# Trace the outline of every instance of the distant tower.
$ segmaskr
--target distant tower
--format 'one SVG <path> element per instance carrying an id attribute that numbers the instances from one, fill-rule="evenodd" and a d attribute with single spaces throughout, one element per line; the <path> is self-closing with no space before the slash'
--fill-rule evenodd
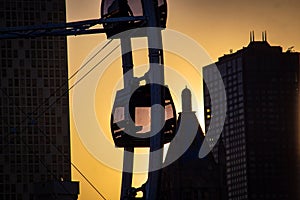
<path id="1" fill-rule="evenodd" d="M 193 199 L 218 200 L 222 198 L 220 196 L 221 192 L 220 189 L 219 168 L 214 159 L 211 153 L 201 160 L 198 156 L 199 152 L 204 139 L 204 136 L 194 111 L 192 111 L 191 92 L 187 87 L 182 92 L 182 113 L 179 113 L 178 126 L 177 135 L 181 135 L 179 140 L 174 139 L 170 144 L 168 152 L 165 160 L 165 164 L 183 148 L 184 144 L 190 144 L 184 153 L 177 160 L 167 167 L 163 168 L 162 183 L 162 195 L 161 199 L 165 200 L 170 199 L 174 200 Z M 197 131 L 195 138 L 189 138 L 188 134 L 193 134 Z"/>

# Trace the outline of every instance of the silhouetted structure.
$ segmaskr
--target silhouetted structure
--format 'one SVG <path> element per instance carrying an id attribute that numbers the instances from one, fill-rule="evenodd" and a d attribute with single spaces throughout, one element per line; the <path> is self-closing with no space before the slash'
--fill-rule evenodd
<path id="1" fill-rule="evenodd" d="M 126 17 L 130 17 L 147 16 L 147 9 L 150 6 L 142 0 L 101 0 L 101 18 L 105 19 L 114 18 Z M 144 27 L 149 25 L 149 18 L 147 23 L 141 19 L 129 22 L 124 22 L 104 23 L 103 25 L 106 30 L 107 37 L 113 37 L 111 36 L 120 37 L 114 35 L 120 32 L 135 28 Z M 157 0 L 157 9 L 155 10 L 158 21 L 156 22 L 158 27 L 165 28 L 167 19 L 167 0 Z M 152 3 L 156 4 L 153 1 Z M 153 25 L 149 26 L 152 27 Z"/>
<path id="2" fill-rule="evenodd" d="M 176 112 L 174 103 L 170 92 L 167 86 L 163 86 L 155 84 L 147 84 L 145 85 L 139 86 L 131 96 L 129 102 L 129 114 L 126 114 L 126 110 L 128 106 L 128 99 L 126 102 L 126 97 L 130 95 L 127 94 L 127 89 L 124 89 L 117 91 L 112 113 L 111 118 L 111 131 L 114 142 L 117 147 L 149 147 L 150 143 L 151 121 L 151 96 L 150 92 L 151 87 L 156 87 L 161 89 L 164 93 L 164 98 L 163 106 L 165 109 L 166 116 L 165 119 L 163 136 L 164 138 L 163 143 L 168 143 L 174 138 L 176 129 Z"/>
<path id="3" fill-rule="evenodd" d="M 184 144 L 191 143 L 191 144 L 179 159 L 178 159 L 170 165 L 164 168 L 162 174 L 162 186 L 161 199 L 168 199 L 177 200 L 190 199 L 213 200 L 217 200 L 221 199 L 221 195 L 220 168 L 216 163 L 211 153 L 201 160 L 198 156 L 200 148 L 204 139 L 204 135 L 202 131 L 197 118 L 195 114 L 192 110 L 191 97 L 190 89 L 185 88 L 182 93 L 182 113 L 179 114 L 177 134 L 186 135 L 197 132 L 195 138 L 188 139 L 184 136 L 180 139 L 176 141 L 176 137 L 171 143 L 165 160 L 165 163 L 171 160 L 173 156 L 182 150 Z"/>
<path id="4" fill-rule="evenodd" d="M 209 128 L 214 132 L 223 127 L 222 142 L 225 146 L 226 168 L 226 180 L 228 187 L 228 195 L 230 200 L 236 200 L 251 199 L 255 200 L 264 199 L 277 199 L 283 200 L 300 199 L 298 191 L 300 187 L 299 180 L 300 173 L 299 156 L 298 109 L 299 93 L 299 53 L 289 52 L 282 52 L 282 48 L 278 46 L 270 46 L 266 40 L 266 33 L 263 33 L 263 41 L 254 41 L 254 36 L 251 32 L 251 41 L 248 46 L 234 53 L 220 57 L 216 64 L 219 70 L 225 85 L 227 98 L 227 116 L 224 127 L 217 123 Z M 211 87 L 210 92 L 206 86 L 204 90 L 205 120 L 206 132 L 212 118 L 219 120 L 220 108 L 225 107 L 225 99 L 219 98 L 220 88 L 213 86 L 218 82 L 216 74 L 212 66 L 207 66 L 202 69 L 206 81 Z M 216 105 L 211 108 L 211 98 L 216 99 Z M 214 151 L 217 159 L 217 147 Z M 215 110 L 211 114 L 211 109 Z"/>
<path id="5" fill-rule="evenodd" d="M 43 37 L 35 38 L 7 40 L 0 40 L 0 47 L 0 129 L 1 133 L 0 140 L 0 199 L 11 200 L 25 200 L 34 199 L 34 188 L 33 183 L 39 182 L 46 182 L 63 179 L 67 182 L 71 181 L 70 148 L 69 111 L 69 104 L 68 95 L 63 95 L 68 89 L 67 46 L 66 37 Z M 47 23 L 62 23 L 66 21 L 65 1 L 59 0 L 44 1 L 6 0 L 0 0 L 0 27 L 24 26 Z M 78 183 L 69 183 L 74 187 L 78 187 Z M 78 193 L 74 193 L 70 196 L 77 197 Z M 62 185 L 66 183 L 59 181 Z"/>
<path id="6" fill-rule="evenodd" d="M 79 184 L 77 181 L 76 183 L 67 181 L 52 181 L 50 182 L 46 182 L 36 183 L 34 187 L 35 187 L 34 190 L 35 196 L 37 200 L 51 200 L 55 199 L 60 200 L 76 200 L 79 193 Z"/>

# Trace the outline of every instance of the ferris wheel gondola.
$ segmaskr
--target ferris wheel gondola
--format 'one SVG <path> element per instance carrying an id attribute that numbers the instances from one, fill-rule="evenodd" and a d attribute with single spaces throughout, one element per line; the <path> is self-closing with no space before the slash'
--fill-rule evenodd
<path id="1" fill-rule="evenodd" d="M 147 85 L 140 86 L 135 90 L 129 99 L 127 99 L 128 95 L 124 90 L 119 90 L 116 95 L 111 117 L 111 131 L 114 142 L 117 147 L 149 147 L 150 141 L 151 136 L 157 134 L 152 132 L 151 131 L 151 101 L 150 88 L 152 84 L 145 84 Z M 165 120 L 163 128 L 163 143 L 168 143 L 174 138 L 176 130 L 176 112 L 173 100 L 170 91 L 167 86 L 156 85 L 161 88 L 164 92 L 164 103 L 163 107 L 165 112 Z M 128 113 L 125 111 L 128 110 Z"/>

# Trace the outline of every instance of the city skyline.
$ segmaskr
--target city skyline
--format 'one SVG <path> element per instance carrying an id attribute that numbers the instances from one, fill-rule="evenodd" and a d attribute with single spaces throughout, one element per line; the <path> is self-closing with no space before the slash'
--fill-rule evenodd
<path id="1" fill-rule="evenodd" d="M 248 45 L 249 41 L 249 31 L 255 30 L 256 40 L 261 40 L 261 32 L 266 30 L 268 34 L 268 40 L 272 45 L 277 44 L 284 47 L 284 51 L 291 46 L 295 46 L 295 50 L 299 52 L 300 42 L 300 25 L 299 23 L 300 13 L 297 11 L 300 7 L 298 0 L 293 0 L 288 3 L 280 1 L 253 1 L 249 2 L 243 1 L 191 1 L 185 2 L 177 0 L 168 1 L 168 13 L 167 28 L 173 29 L 189 36 L 203 46 L 211 56 L 214 61 L 224 54 L 229 54 L 232 48 L 234 53 L 236 50 Z M 72 130 L 73 148 L 76 147 L 73 151 L 73 161 L 80 166 L 83 171 L 87 174 L 101 191 L 109 198 L 114 199 L 120 196 L 114 192 L 119 186 L 121 178 L 120 174 L 100 163 L 86 150 L 79 138 L 76 131 L 74 122 L 71 123 Z M 78 69 L 89 52 L 100 42 L 106 39 L 104 35 L 68 37 L 69 53 L 69 62 L 70 74 Z M 68 21 L 73 21 L 99 17 L 100 1 L 94 0 L 87 3 L 78 0 L 72 1 L 67 1 L 67 17 Z M 81 181 L 82 191 L 80 196 L 88 198 L 97 198 L 97 194 L 90 188 Z M 145 182 L 144 176 L 136 176 L 134 182 L 135 186 L 139 186 Z M 189 63 L 179 62 L 177 58 L 173 60 L 181 66 L 187 65 Z M 80 179 L 79 175 L 73 172 L 74 177 Z M 91 174 L 89 171 L 100 172 L 95 175 Z M 199 120 L 203 130 L 203 121 Z M 166 58 L 167 64 L 172 62 Z M 121 70 L 119 62 L 117 68 Z M 115 73 L 111 69 L 108 73 Z M 202 103 L 202 98 L 197 100 Z M 87 160 L 90 165 L 85 165 Z"/>
<path id="2" fill-rule="evenodd" d="M 289 4 L 283 4 L 278 1 L 273 1 L 272 5 L 265 5 L 265 2 L 261 3 L 253 2 L 249 7 L 249 13 L 246 13 L 247 17 L 246 22 L 235 23 L 238 18 L 228 15 L 234 8 L 236 2 L 232 1 L 225 5 L 220 2 L 206 3 L 202 5 L 195 1 L 191 1 L 188 6 L 185 2 L 173 1 L 169 3 L 169 20 L 167 26 L 181 32 L 185 33 L 204 46 L 207 51 L 211 54 L 214 60 L 221 55 L 230 53 L 230 49 L 237 50 L 249 42 L 249 31 L 254 30 L 257 32 L 257 38 L 260 38 L 260 32 L 267 30 L 268 32 L 269 41 L 281 44 L 282 41 L 285 50 L 290 47 L 295 45 L 295 50 L 298 50 L 299 38 L 297 36 L 299 32 L 297 19 L 298 13 L 294 11 L 298 6 L 297 1 L 290 1 Z M 118 190 L 121 175 L 108 167 L 103 165 L 93 158 L 89 152 L 84 148 L 76 132 L 75 124 L 73 121 L 71 125 L 72 133 L 72 158 L 74 163 L 80 167 L 83 171 L 96 185 L 99 190 L 104 192 L 106 198 L 113 199 L 119 196 L 115 191 Z M 70 71 L 68 75 L 72 75 L 80 66 L 87 54 L 101 41 L 105 41 L 105 35 L 91 36 L 68 37 L 68 56 L 70 63 L 69 67 Z M 90 18 L 99 18 L 99 1 L 92 1 L 88 3 L 77 1 L 67 1 L 68 15 L 68 21 L 80 20 Z M 80 177 L 73 169 L 73 178 L 80 180 L 83 185 L 83 191 L 82 198 L 96 198 L 97 194 Z M 271 19 L 264 15 L 260 16 L 257 14 L 262 13 L 262 9 L 253 9 L 258 5 L 262 8 L 269 6 L 280 12 L 284 16 L 273 16 L 274 22 L 268 23 Z M 224 17 L 226 22 L 221 26 L 217 26 L 221 23 L 213 20 L 221 19 L 222 13 L 220 12 L 223 8 L 227 10 Z M 166 60 L 170 65 L 174 65 L 173 61 L 170 56 Z M 143 177 L 136 180 L 137 185 L 144 181 Z M 238 4 L 243 11 L 247 10 L 244 4 Z M 116 66 L 120 71 L 121 67 L 117 62 Z M 191 24 L 190 22 L 196 23 L 200 28 L 196 28 L 195 24 Z M 255 16 L 253 16 L 251 10 L 255 10 Z M 194 13 L 200 20 L 195 20 Z M 202 9 L 206 12 L 196 12 Z M 254 21 L 260 25 L 255 26 Z M 284 30 L 281 26 L 285 23 Z M 270 16 L 276 12 L 272 11 Z M 239 34 L 232 34 L 237 31 Z M 206 28 L 201 30 L 201 26 Z M 237 27 L 242 27 L 239 31 Z M 183 65 L 187 63 L 179 62 Z M 279 17 L 281 19 L 276 23 Z M 249 20 L 252 22 L 248 25 Z M 253 17 L 253 21 L 249 19 Z M 196 100 L 202 101 L 200 98 Z M 228 27 L 225 27 L 227 23 Z M 269 24 L 264 26 L 263 24 Z"/>

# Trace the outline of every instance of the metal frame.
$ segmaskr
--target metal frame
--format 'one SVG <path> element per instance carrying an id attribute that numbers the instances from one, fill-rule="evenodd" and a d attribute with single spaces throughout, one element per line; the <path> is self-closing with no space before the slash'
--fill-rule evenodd
<path id="1" fill-rule="evenodd" d="M 91 34 L 106 33 L 109 29 L 99 28 L 95 28 L 96 25 L 100 25 L 104 23 L 126 22 L 135 21 L 146 21 L 146 18 L 143 16 L 137 16 L 135 17 L 122 17 L 118 18 L 96 19 L 86 20 L 74 22 L 65 23 L 57 24 L 49 24 L 37 25 L 17 27 L 0 27 L 0 39 L 9 39 L 24 38 L 28 38 L 46 36 L 65 36 Z"/>
<path id="2" fill-rule="evenodd" d="M 146 27 L 160 27 L 157 10 L 158 6 L 158 0 L 142 0 L 144 9 L 144 16 L 111 18 L 86 20 L 82 21 L 57 24 L 50 24 L 16 27 L 0 27 L 0 39 L 35 38 L 33 37 L 50 36 L 63 36 L 91 34 L 103 33 L 107 33 L 110 29 L 99 28 L 95 28 L 96 25 L 100 25 L 104 23 L 108 23 L 132 21 L 143 21 L 147 23 Z M 164 85 L 164 81 L 163 52 L 161 31 L 157 30 L 148 34 L 148 46 L 153 46 L 160 47 L 157 49 L 149 48 L 149 64 L 150 62 L 149 77 L 151 82 L 162 85 Z M 130 172 L 123 172 L 122 181 L 121 199 L 125 199 L 126 193 L 131 189 L 133 168 L 133 162 L 134 148 L 130 147 L 131 148 L 124 148 L 123 169 Z M 149 172 L 147 182 L 142 187 L 146 193 L 144 199 L 151 200 L 159 198 L 159 194 L 161 170 Z M 153 152 L 159 149 L 163 148 L 162 136 L 163 130 L 153 137 L 151 137 L 150 146 L 149 169 L 161 169 L 163 158 L 162 151 L 158 156 L 154 156 Z M 151 105 L 159 104 L 163 106 L 163 101 L 164 93 L 160 87 L 151 87 Z M 165 120 L 164 112 L 159 111 L 152 109 L 151 114 L 151 127 L 161 127 L 161 125 Z M 132 59 L 132 54 L 131 51 L 122 57 L 123 65 L 123 73 L 133 68 Z M 124 85 L 128 86 L 130 77 L 124 77 Z M 128 38 L 123 42 L 121 37 L 121 48 L 123 47 L 122 43 L 130 43 L 130 38 Z M 150 129 L 155 130 L 155 128 Z"/>

